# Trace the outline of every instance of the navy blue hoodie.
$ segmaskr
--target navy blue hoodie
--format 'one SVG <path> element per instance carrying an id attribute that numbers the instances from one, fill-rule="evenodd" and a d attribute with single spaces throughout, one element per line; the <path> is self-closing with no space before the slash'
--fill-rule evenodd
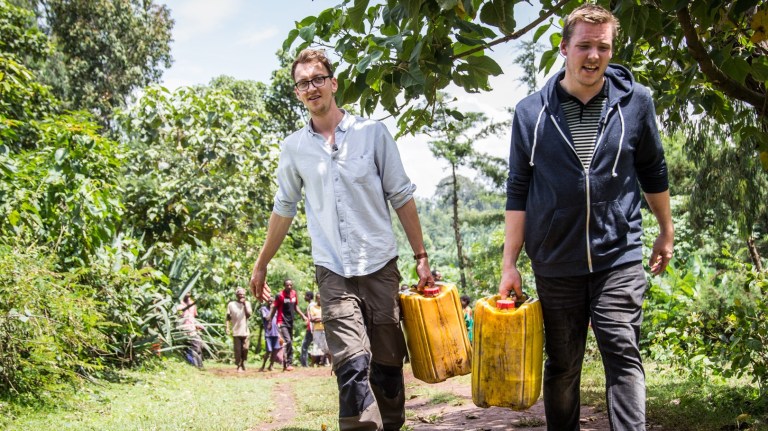
<path id="1" fill-rule="evenodd" d="M 513 119 L 506 209 L 525 211 L 525 247 L 535 273 L 541 276 L 558 277 L 582 275 L 613 268 L 626 263 L 642 261 L 641 189 L 648 193 L 659 193 L 668 189 L 667 169 L 657 127 L 654 106 L 648 89 L 636 83 L 630 71 L 619 65 L 610 64 L 605 73 L 608 97 L 600 119 L 592 162 L 589 169 L 585 170 L 573 147 L 571 135 L 556 90 L 557 82 L 564 76 L 564 70 L 549 80 L 542 90 L 524 99 L 517 105 Z"/>

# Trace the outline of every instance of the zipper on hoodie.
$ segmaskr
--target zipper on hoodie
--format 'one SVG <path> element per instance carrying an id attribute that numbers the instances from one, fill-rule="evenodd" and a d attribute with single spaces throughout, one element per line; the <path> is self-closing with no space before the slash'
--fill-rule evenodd
<path id="1" fill-rule="evenodd" d="M 589 273 L 593 272 L 590 243 L 590 231 L 589 226 L 591 214 L 591 206 L 590 185 L 589 168 L 584 168 L 583 172 L 584 172 L 586 183 L 585 182 L 586 210 L 585 234 L 586 240 L 586 252 Z M 580 160 L 572 142 L 567 137 L 560 126 L 554 115 L 550 114 L 551 119 L 561 136 L 572 150 L 575 156 Z M 597 143 L 602 137 L 602 133 L 596 143 L 595 150 L 593 150 L 593 157 L 597 147 Z"/>
<path id="2" fill-rule="evenodd" d="M 597 151 L 604 135 L 608 118 L 613 109 L 613 106 L 609 106 L 605 114 L 601 119 L 598 124 L 598 136 L 595 142 L 595 145 L 593 151 L 592 158 L 590 162 L 590 169 L 594 162 L 594 158 Z"/>

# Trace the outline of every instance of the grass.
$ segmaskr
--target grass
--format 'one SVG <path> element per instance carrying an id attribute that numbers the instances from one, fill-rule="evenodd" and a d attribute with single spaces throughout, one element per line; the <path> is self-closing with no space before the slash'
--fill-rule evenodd
<path id="1" fill-rule="evenodd" d="M 230 431 L 259 430 L 265 424 L 274 423 L 276 413 L 283 407 L 276 403 L 276 396 L 282 391 L 292 391 L 294 419 L 277 430 L 285 431 L 329 430 L 337 430 L 338 398 L 335 379 L 331 376 L 300 376 L 289 373 L 272 373 L 267 379 L 251 374 L 245 377 L 222 372 L 231 371 L 232 365 L 206 364 L 206 371 L 202 372 L 183 363 L 168 360 L 162 369 L 124 372 L 123 382 L 90 384 L 55 407 L 35 408 L 0 402 L 0 429 L 12 431 L 85 430 L 131 431 L 138 430 L 213 430 Z M 661 426 L 664 430 L 689 431 L 722 431 L 737 430 L 768 431 L 768 400 L 759 399 L 745 381 L 695 377 L 686 372 L 651 363 L 646 365 L 648 390 L 647 415 L 650 424 Z M 598 356 L 591 352 L 585 364 L 582 379 L 582 402 L 605 411 L 603 368 Z M 409 397 L 417 396 L 425 399 L 428 405 L 456 405 L 464 400 L 452 393 L 427 385 L 409 382 L 406 392 Z M 470 375 L 452 378 L 456 385 L 470 385 Z M 439 414 L 422 419 L 440 421 Z M 410 410 L 405 413 L 413 420 L 415 412 Z M 524 426 L 539 426 L 531 423 Z"/>
<path id="2" fill-rule="evenodd" d="M 17 408 L 14 422 L 4 424 L 7 430 L 78 430 L 111 431 L 158 430 L 201 430 L 241 431 L 249 424 L 257 424 L 270 420 L 270 411 L 275 408 L 270 397 L 274 380 L 238 378 L 223 378 L 210 372 L 201 372 L 194 368 L 178 362 L 169 362 L 163 370 L 148 372 L 126 372 L 131 383 L 102 383 L 98 385 L 88 385 L 85 390 L 67 400 L 63 404 L 42 411 L 32 408 Z M 206 364 L 209 371 L 221 366 Z"/>
<path id="3" fill-rule="evenodd" d="M 696 376 L 685 370 L 674 369 L 666 365 L 645 362 L 647 393 L 647 419 L 649 423 L 661 426 L 664 430 L 687 431 L 720 431 L 737 430 L 768 431 L 768 399 L 761 399 L 757 396 L 756 391 L 745 379 L 730 379 Z M 595 407 L 599 411 L 605 411 L 605 383 L 603 367 L 598 354 L 592 352 L 585 362 L 582 377 L 581 403 Z"/>
<path id="4" fill-rule="evenodd" d="M 333 430 L 338 428 L 338 391 L 335 377 L 330 376 L 330 367 L 327 376 L 298 379 L 294 379 L 292 387 L 294 392 L 294 398 L 297 402 L 296 407 L 296 417 L 290 427 L 280 429 L 284 431 L 300 429 L 319 430 L 324 429 Z"/>

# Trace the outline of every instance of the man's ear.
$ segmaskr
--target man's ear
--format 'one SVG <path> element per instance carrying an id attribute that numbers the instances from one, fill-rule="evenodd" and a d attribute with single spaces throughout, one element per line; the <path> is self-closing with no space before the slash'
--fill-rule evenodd
<path id="1" fill-rule="evenodd" d="M 567 51 L 566 47 L 567 45 L 565 40 L 561 40 L 559 48 L 560 55 L 561 55 L 564 57 L 568 56 L 567 55 Z"/>

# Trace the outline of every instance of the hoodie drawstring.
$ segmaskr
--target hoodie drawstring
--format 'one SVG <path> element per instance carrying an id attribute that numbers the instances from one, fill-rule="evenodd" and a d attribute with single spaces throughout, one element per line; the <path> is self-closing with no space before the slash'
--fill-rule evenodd
<path id="1" fill-rule="evenodd" d="M 611 174 L 614 179 L 617 175 L 616 169 L 618 164 L 621 152 L 625 131 L 625 126 L 623 114 L 620 105 L 617 105 L 620 119 L 621 131 L 618 150 L 617 151 L 616 157 Z"/>
<path id="2" fill-rule="evenodd" d="M 544 105 L 541 110 L 537 118 L 536 125 L 535 123 L 533 142 L 529 164 L 532 168 L 534 165 L 534 156 L 536 148 L 538 141 L 538 128 L 543 114 L 546 108 L 546 105 Z"/>

